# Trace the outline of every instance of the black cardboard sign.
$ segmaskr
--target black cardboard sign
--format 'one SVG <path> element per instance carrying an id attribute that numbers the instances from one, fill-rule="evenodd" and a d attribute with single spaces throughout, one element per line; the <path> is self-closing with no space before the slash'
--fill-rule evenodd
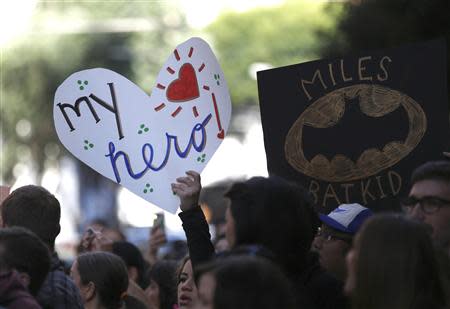
<path id="1" fill-rule="evenodd" d="M 275 174 L 303 184 L 313 196 L 321 212 L 328 212 L 343 203 L 357 202 L 376 210 L 395 209 L 399 207 L 398 198 L 408 193 L 410 176 L 413 169 L 426 161 L 442 158 L 442 152 L 446 150 L 450 139 L 446 76 L 446 49 L 444 40 L 435 40 L 397 48 L 363 53 L 341 58 L 315 61 L 267 70 L 258 72 L 258 88 L 266 154 L 269 174 Z"/>

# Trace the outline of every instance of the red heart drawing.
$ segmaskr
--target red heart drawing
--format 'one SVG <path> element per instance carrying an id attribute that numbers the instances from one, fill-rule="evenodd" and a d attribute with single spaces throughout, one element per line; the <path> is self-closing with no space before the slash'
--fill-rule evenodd
<path id="1" fill-rule="evenodd" d="M 174 102 L 179 102 L 192 100 L 199 97 L 199 93 L 198 84 L 194 68 L 190 63 L 184 63 L 180 69 L 179 74 L 179 78 L 175 80 L 168 86 L 167 93 L 167 100 Z"/>
<path id="2" fill-rule="evenodd" d="M 53 111 L 55 128 L 61 143 L 73 154 L 83 162 L 104 176 L 121 185 L 142 198 L 163 209 L 175 213 L 179 206 L 179 197 L 173 194 L 171 184 L 186 170 L 202 171 L 222 142 L 229 127 L 232 111 L 230 96 L 224 74 L 213 52 L 207 43 L 199 38 L 191 38 L 174 49 L 159 72 L 152 88 L 150 96 L 134 83 L 116 72 L 100 68 L 89 69 L 73 73 L 58 86 L 54 99 Z M 80 80 L 89 82 L 81 92 L 77 83 Z M 170 102 L 168 98 L 172 100 L 191 100 L 189 101 Z M 214 75 L 220 75 L 219 85 Z M 83 148 L 89 140 L 88 149 Z M 0 185 L 0 200 L 2 196 L 2 189 Z M 83 107 L 83 103 L 89 107 Z"/>

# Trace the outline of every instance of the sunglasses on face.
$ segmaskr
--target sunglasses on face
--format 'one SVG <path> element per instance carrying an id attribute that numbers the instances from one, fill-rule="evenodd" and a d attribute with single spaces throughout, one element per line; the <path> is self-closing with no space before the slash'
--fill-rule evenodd
<path id="1" fill-rule="evenodd" d="M 432 214 L 438 212 L 441 207 L 450 206 L 450 201 L 436 197 L 430 196 L 426 196 L 422 198 L 416 198 L 412 196 L 402 199 L 401 203 L 402 209 L 407 213 L 411 213 L 418 203 L 422 212 L 426 214 Z"/>

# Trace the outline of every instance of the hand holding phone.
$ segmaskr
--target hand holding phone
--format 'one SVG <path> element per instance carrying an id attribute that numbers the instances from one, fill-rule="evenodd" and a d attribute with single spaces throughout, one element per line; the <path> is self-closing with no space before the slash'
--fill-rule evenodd
<path id="1" fill-rule="evenodd" d="M 164 213 L 157 213 L 156 217 L 150 230 L 149 247 L 148 251 L 147 258 L 150 264 L 154 264 L 157 260 L 158 251 L 160 247 L 164 245 L 167 241 L 165 231 L 164 217 Z"/>
<path id="2" fill-rule="evenodd" d="M 165 226 L 164 217 L 164 213 L 158 213 L 157 212 L 156 217 L 153 223 L 153 229 L 159 228 L 165 235 Z"/>

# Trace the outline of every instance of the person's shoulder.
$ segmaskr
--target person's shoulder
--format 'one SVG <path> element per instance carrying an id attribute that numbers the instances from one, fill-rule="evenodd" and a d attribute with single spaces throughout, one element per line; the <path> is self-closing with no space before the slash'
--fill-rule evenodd
<path id="1" fill-rule="evenodd" d="M 343 292 L 343 282 L 339 280 L 321 267 L 315 254 L 311 253 L 308 256 L 305 268 L 297 283 L 297 286 L 304 286 L 306 292 L 316 305 L 319 308 L 348 308 L 348 301 Z"/>
<path id="2" fill-rule="evenodd" d="M 37 298 L 40 304 L 44 306 L 44 304 L 51 304 L 51 307 L 56 308 L 83 308 L 81 298 L 78 289 L 72 279 L 65 273 L 61 270 L 57 269 L 49 272 L 49 273 L 40 290 Z"/>
<path id="3" fill-rule="evenodd" d="M 43 285 L 43 288 L 46 287 L 51 290 L 55 293 L 62 294 L 72 293 L 73 291 L 78 292 L 78 290 L 75 284 L 71 278 L 63 271 L 58 269 L 59 270 L 54 270 L 49 272 L 47 277 Z"/>
<path id="4" fill-rule="evenodd" d="M 324 291 L 334 292 L 341 293 L 343 286 L 343 282 L 328 272 L 323 268 L 320 265 L 313 263 L 309 269 L 309 273 L 308 280 L 306 280 L 305 285 L 310 288 L 317 289 Z"/>

